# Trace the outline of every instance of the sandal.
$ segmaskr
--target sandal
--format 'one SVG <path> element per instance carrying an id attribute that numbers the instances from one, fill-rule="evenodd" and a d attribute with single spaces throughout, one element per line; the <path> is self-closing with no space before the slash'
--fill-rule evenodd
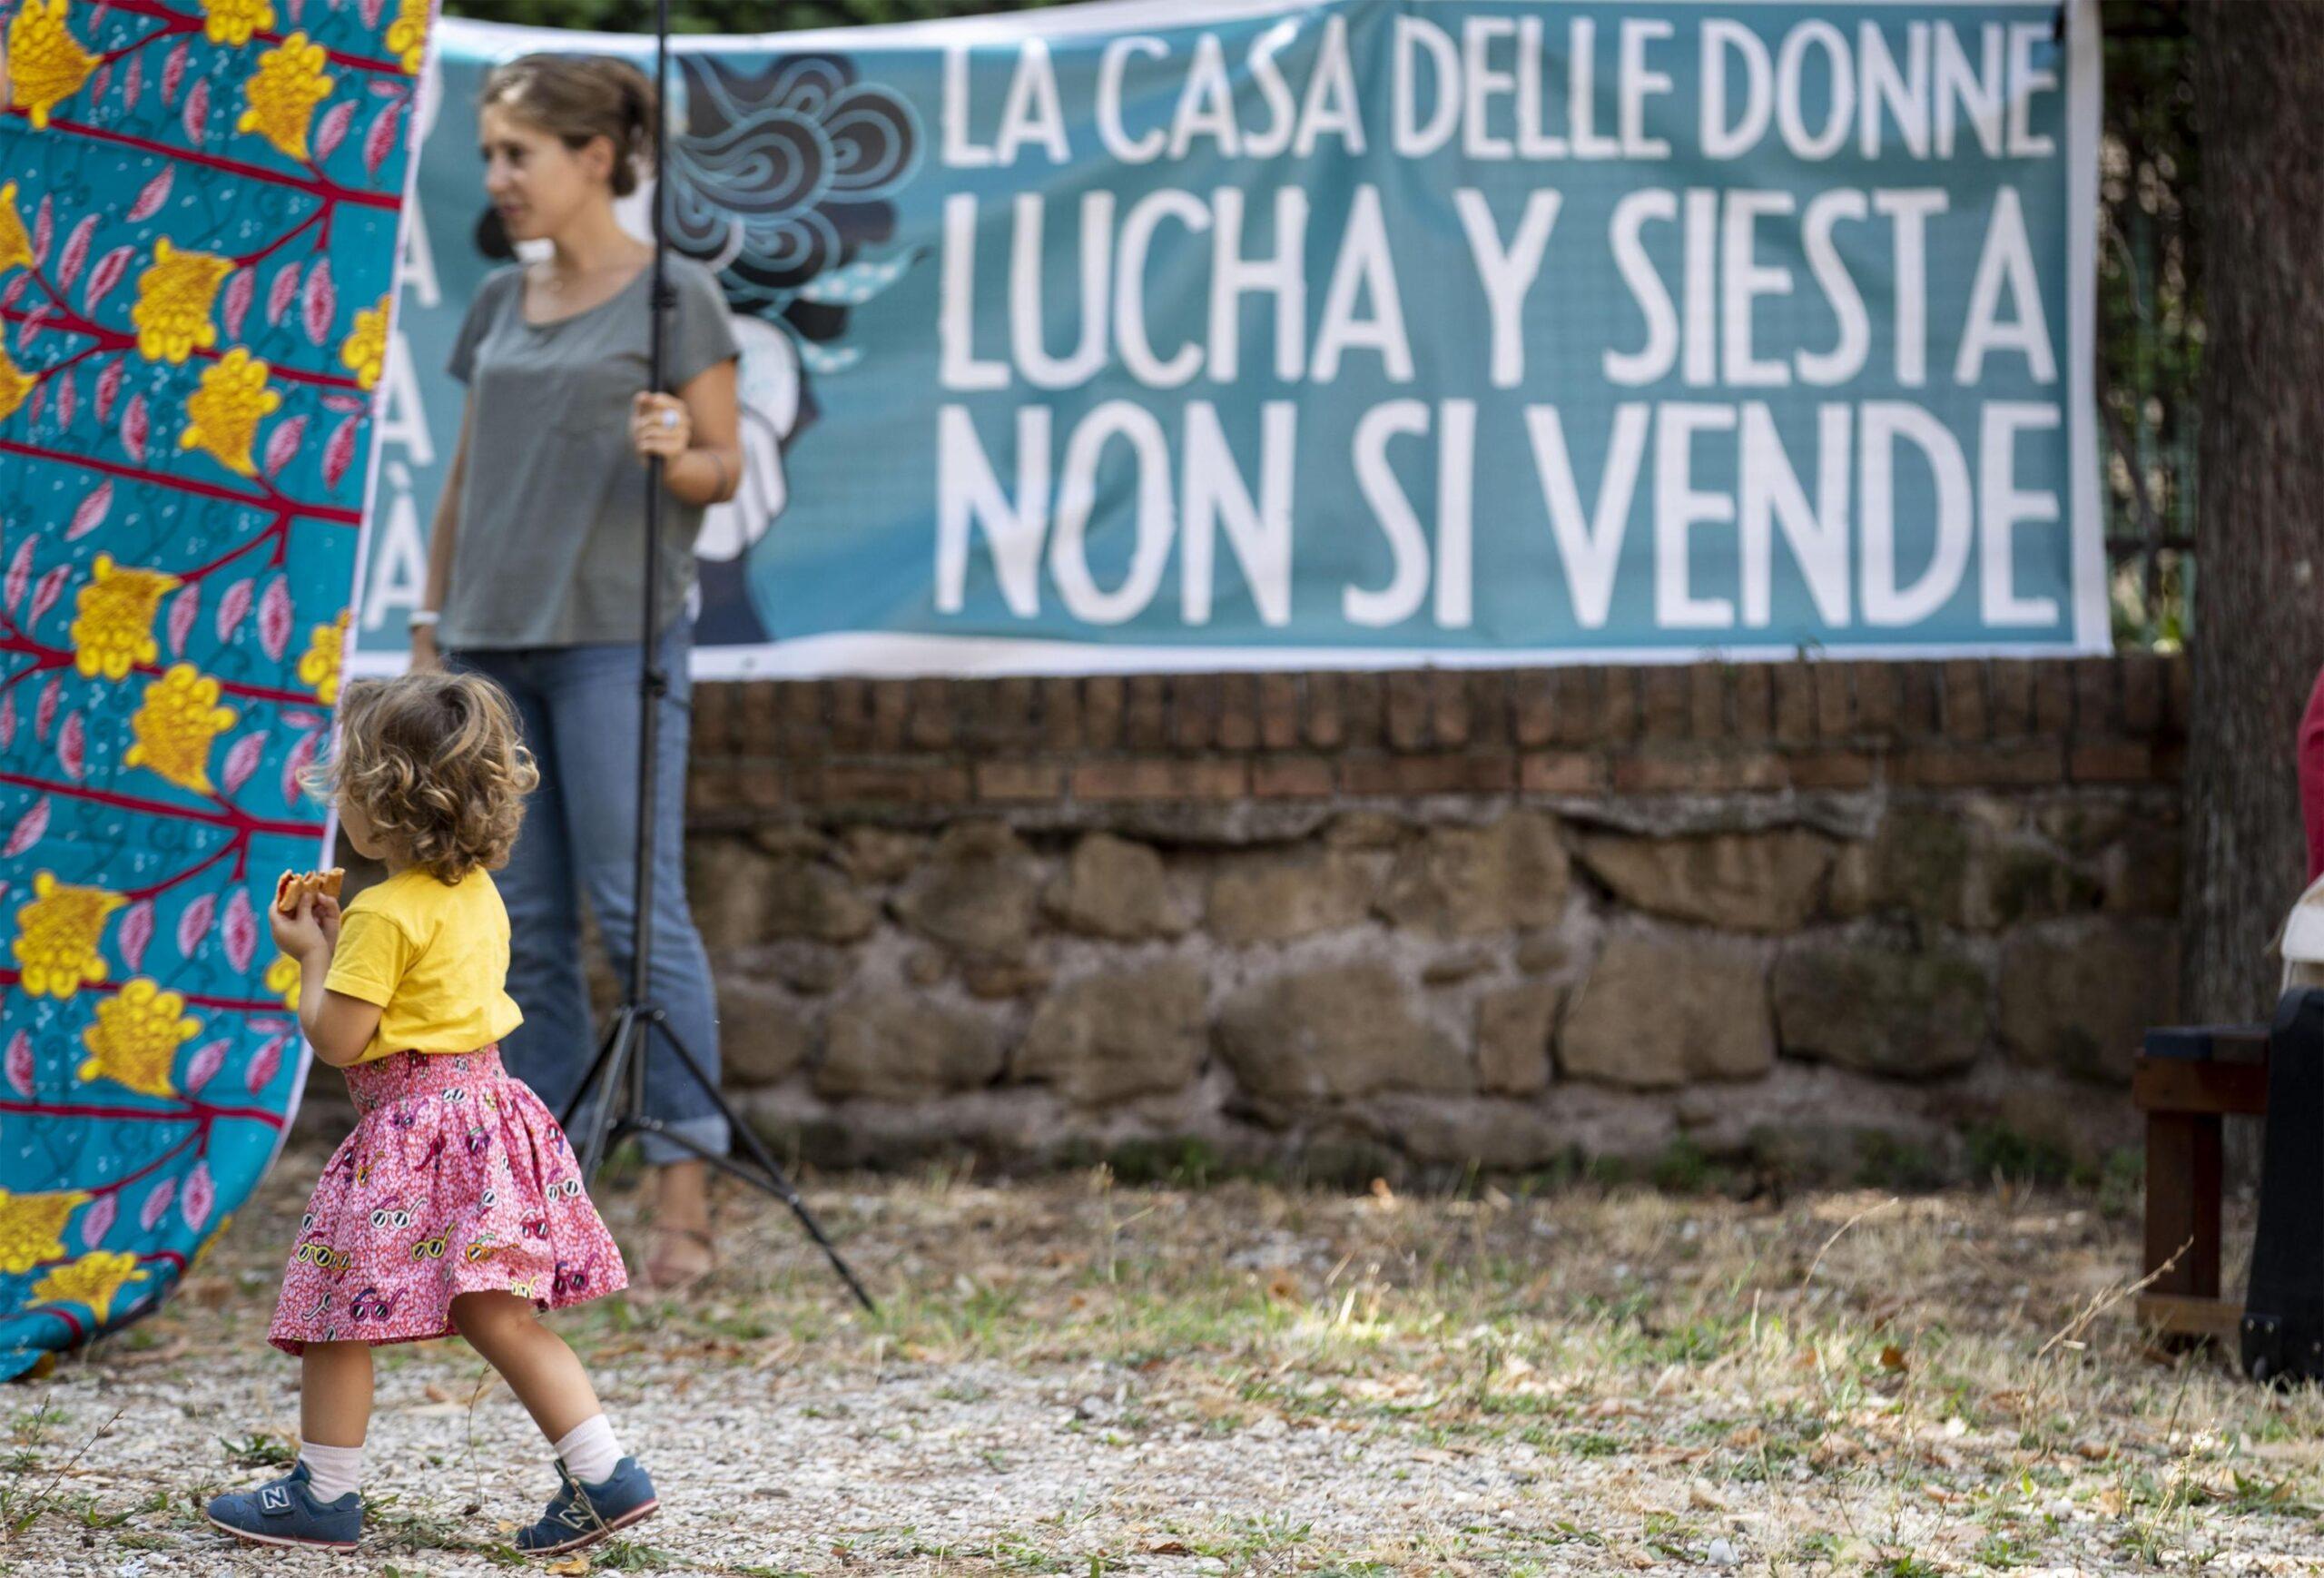
<path id="1" fill-rule="evenodd" d="M 646 1266 L 646 1281 L 655 1291 L 674 1295 L 686 1292 L 713 1274 L 718 1267 L 715 1241 L 707 1230 L 656 1224 L 650 1231 L 655 1235 L 669 1235 L 688 1239 L 699 1245 L 708 1255 L 707 1262 L 698 1268 L 665 1275 L 663 1268 L 667 1263 L 663 1256 L 649 1252 Z"/>

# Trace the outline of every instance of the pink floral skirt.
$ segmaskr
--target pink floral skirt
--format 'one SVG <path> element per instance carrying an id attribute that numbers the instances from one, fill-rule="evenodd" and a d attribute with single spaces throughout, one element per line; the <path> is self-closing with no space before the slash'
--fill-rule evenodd
<path id="1" fill-rule="evenodd" d="M 501 1290 L 529 1299 L 541 1310 L 584 1303 L 627 1287 L 621 1254 L 584 1188 L 576 1158 L 557 1122 L 528 1086 L 505 1072 L 496 1046 L 468 1054 L 399 1053 L 345 1070 L 359 1121 L 333 1156 L 310 1196 L 268 1336 L 271 1345 L 296 1355 L 310 1342 L 358 1341 L 378 1345 L 452 1336 L 451 1301 L 461 1294 Z"/>

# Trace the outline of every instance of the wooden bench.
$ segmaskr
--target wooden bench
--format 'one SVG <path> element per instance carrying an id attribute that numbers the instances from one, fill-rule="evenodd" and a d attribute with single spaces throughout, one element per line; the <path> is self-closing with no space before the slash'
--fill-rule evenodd
<path id="1" fill-rule="evenodd" d="M 2135 1062 L 2132 1087 L 2134 1104 L 2146 1114 L 2146 1170 L 2142 1274 L 2152 1277 L 2136 1302 L 2140 1324 L 2164 1337 L 2235 1342 L 2243 1308 L 2240 1297 L 2221 1297 L 2222 1128 L 2228 1115 L 2263 1115 L 2267 1105 L 2269 1027 L 2262 1023 L 2151 1030 Z"/>

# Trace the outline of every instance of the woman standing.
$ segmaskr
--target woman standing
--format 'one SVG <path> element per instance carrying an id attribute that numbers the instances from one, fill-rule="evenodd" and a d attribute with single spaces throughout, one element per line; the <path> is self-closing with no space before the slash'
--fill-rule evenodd
<path id="1" fill-rule="evenodd" d="M 412 662 L 474 670 L 498 682 L 514 699 L 542 774 L 502 883 L 513 934 L 507 988 L 527 1019 L 502 1044 L 509 1068 L 561 1113 L 597 1050 L 581 956 L 579 902 L 585 893 L 615 973 L 626 981 L 632 951 L 645 489 L 640 461 L 660 456 L 666 495 L 659 563 L 658 661 L 671 678 L 659 722 L 651 995 L 714 1082 L 718 1075 L 717 1025 L 707 958 L 684 897 L 683 818 L 690 705 L 686 597 L 704 509 L 731 498 L 740 475 L 734 336 L 715 277 L 686 258 L 669 258 L 665 364 L 674 396 L 648 390 L 652 248 L 621 229 L 614 203 L 635 190 L 659 120 L 647 78 L 625 61 L 536 54 L 495 67 L 479 97 L 486 192 L 513 241 L 549 242 L 547 257 L 496 271 L 480 287 L 455 342 L 448 370 L 469 389 L 458 449 L 436 514 L 424 606 L 413 616 Z M 645 1262 L 647 1281 L 667 1290 L 690 1285 L 714 1267 L 704 1163 L 678 1145 L 649 1134 L 644 1159 L 657 1169 L 654 1237 Z M 724 1119 L 659 1037 L 646 1038 L 646 1110 L 673 1130 L 721 1155 L 730 1140 Z"/>

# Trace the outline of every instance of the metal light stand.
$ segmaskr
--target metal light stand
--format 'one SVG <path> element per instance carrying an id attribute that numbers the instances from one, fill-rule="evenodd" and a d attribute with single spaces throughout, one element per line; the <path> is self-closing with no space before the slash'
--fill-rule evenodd
<path id="1" fill-rule="evenodd" d="M 824 1233 L 754 1130 L 736 1115 L 651 996 L 650 982 L 657 769 L 658 705 L 668 691 L 668 677 L 657 661 L 659 555 L 665 462 L 655 455 L 647 466 L 641 674 L 633 962 L 626 995 L 595 1060 L 560 1119 L 568 1130 L 586 1109 L 586 1129 L 578 1156 L 584 1179 L 595 1179 L 611 1146 L 632 1135 L 656 1135 L 788 1206 L 864 1309 L 876 1311 L 876 1305 Z M 684 1069 L 722 1114 L 748 1153 L 751 1166 L 710 1149 L 646 1112 L 645 1101 L 645 1042 L 657 1031 Z M 668 69 L 669 0 L 656 0 L 655 125 L 653 144 L 654 181 L 650 359 L 650 385 L 659 392 L 665 383 L 665 315 L 673 301 L 666 280 L 664 187 Z"/>

